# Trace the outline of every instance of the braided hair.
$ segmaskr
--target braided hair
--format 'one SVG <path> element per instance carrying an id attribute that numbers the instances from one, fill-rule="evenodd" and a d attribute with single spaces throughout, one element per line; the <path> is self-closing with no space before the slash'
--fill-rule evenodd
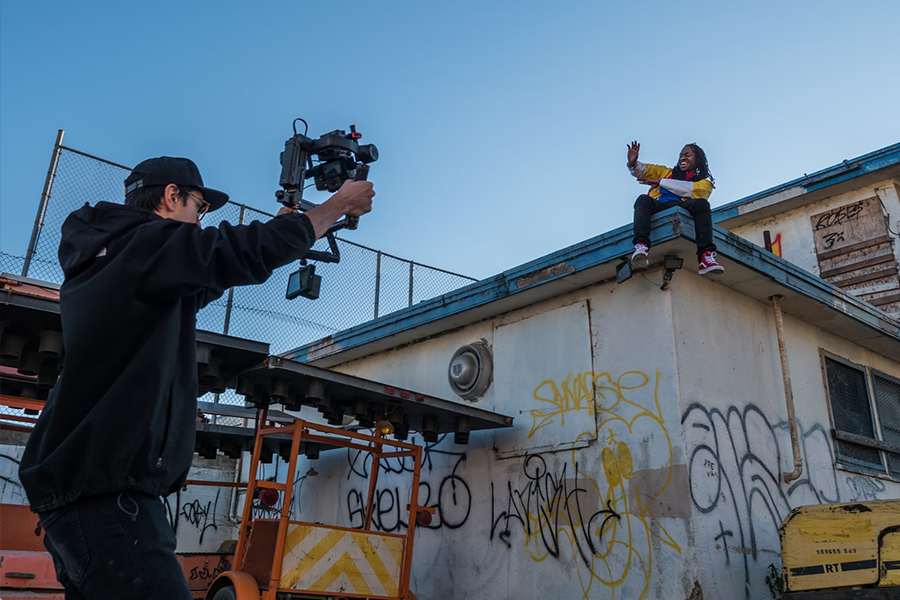
<path id="1" fill-rule="evenodd" d="M 699 181 L 708 178 L 715 189 L 715 180 L 709 170 L 708 161 L 705 153 L 702 148 L 695 143 L 685 144 L 693 150 L 697 163 L 693 176 L 689 181 Z M 677 162 L 673 169 L 672 178 L 678 180 L 686 180 L 685 174 L 681 169 Z"/>

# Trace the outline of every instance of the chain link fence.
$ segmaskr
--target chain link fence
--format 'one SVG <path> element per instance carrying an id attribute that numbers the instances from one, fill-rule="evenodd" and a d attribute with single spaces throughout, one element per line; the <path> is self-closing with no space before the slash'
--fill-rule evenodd
<path id="1" fill-rule="evenodd" d="M 264 284 L 234 288 L 199 312 L 196 325 L 201 329 L 269 343 L 273 354 L 292 349 L 372 319 L 454 290 L 473 282 L 472 278 L 420 264 L 337 238 L 341 260 L 338 264 L 316 263 L 316 274 L 322 276 L 320 297 L 313 301 L 301 298 L 289 301 L 285 299 L 288 275 L 299 267 L 297 263 L 277 269 Z M 128 167 L 63 146 L 60 133 L 53 155 L 32 236 L 25 258 L 0 253 L 0 267 L 3 271 L 54 283 L 62 283 L 63 275 L 57 257 L 62 225 L 69 214 L 84 205 L 103 201 L 121 203 L 124 199 L 124 180 L 131 171 Z M 272 219 L 273 215 L 229 201 L 224 207 L 207 215 L 202 222 L 204 227 L 215 226 L 224 221 L 235 225 Z M 230 391 L 217 400 L 229 403 L 242 403 L 243 399 Z M 315 250 L 328 250 L 327 240 L 316 241 Z"/>

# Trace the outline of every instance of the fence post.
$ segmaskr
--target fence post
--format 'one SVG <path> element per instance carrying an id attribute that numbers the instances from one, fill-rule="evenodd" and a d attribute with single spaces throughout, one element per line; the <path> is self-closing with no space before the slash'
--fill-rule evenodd
<path id="1" fill-rule="evenodd" d="M 224 323 L 223 334 L 227 335 L 229 331 L 230 321 L 232 311 L 234 288 L 229 288 L 229 290 L 226 305 L 226 310 Z M 243 226 L 244 222 L 245 212 L 246 206 L 242 204 L 240 207 L 239 220 L 238 224 Z"/>
<path id="2" fill-rule="evenodd" d="M 229 288 L 223 329 L 223 334 L 227 335 L 229 331 L 230 321 L 233 303 L 234 287 Z M 245 205 L 240 205 L 239 221 L 238 224 L 242 225 L 244 220 L 245 212 Z M 214 403 L 219 403 L 220 395 L 221 394 L 217 393 L 214 396 Z M 213 415 L 212 423 L 217 425 L 218 415 Z"/>
<path id="3" fill-rule="evenodd" d="M 414 272 L 414 267 L 415 263 L 412 261 L 410 261 L 409 276 L 409 301 L 408 306 L 412 306 L 413 302 L 413 294 Z"/>
<path id="4" fill-rule="evenodd" d="M 380 291 L 381 275 L 382 253 L 381 251 L 377 251 L 377 262 L 376 273 L 375 290 L 374 313 L 374 318 L 377 318 L 379 314 L 379 307 Z"/>
<path id="5" fill-rule="evenodd" d="M 58 132 L 52 155 L 38 209 L 31 237 L 23 266 L 21 277 L 27 277 L 32 259 L 34 255 L 42 226 L 45 213 L 55 175 L 62 144 L 64 134 L 64 130 L 60 129 Z"/>

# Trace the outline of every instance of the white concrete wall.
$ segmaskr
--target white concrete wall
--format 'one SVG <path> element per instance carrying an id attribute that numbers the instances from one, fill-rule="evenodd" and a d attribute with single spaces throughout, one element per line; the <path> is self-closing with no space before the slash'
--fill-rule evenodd
<path id="1" fill-rule="evenodd" d="M 802 477 L 786 486 L 780 474 L 794 470 L 773 308 L 697 276 L 695 286 L 678 286 L 673 292 L 683 427 L 693 509 L 694 550 L 705 594 L 720 597 L 771 599 L 764 581 L 770 563 L 780 568 L 778 526 L 789 510 L 802 505 L 900 497 L 900 483 L 862 475 L 836 467 L 830 433 L 831 426 L 820 359 L 820 348 L 864 366 L 870 366 L 896 377 L 900 374 L 900 364 L 832 335 L 790 315 L 785 315 L 785 337 L 804 465 Z"/>
<path id="2" fill-rule="evenodd" d="M 547 435 L 537 448 L 555 444 L 557 451 L 535 450 L 497 456 L 495 434 L 475 431 L 468 446 L 453 445 L 452 435 L 427 448 L 421 490 L 422 503 L 438 509 L 432 526 L 416 534 L 412 588 L 419 598 L 448 599 L 477 598 L 688 598 L 695 582 L 690 549 L 688 474 L 681 435 L 670 297 L 637 276 L 627 286 L 605 285 L 534 306 L 422 343 L 344 365 L 339 370 L 454 400 L 446 378 L 450 357 L 459 346 L 483 338 L 492 343 L 502 335 L 517 341 L 503 346 L 519 357 L 494 357 L 498 364 L 525 364 L 524 371 L 498 371 L 493 385 L 479 405 L 491 410 L 514 388 L 519 396 L 514 430 L 522 448 L 528 448 L 536 436 Z M 348 526 L 362 523 L 368 463 L 357 460 L 356 453 L 332 453 L 317 461 L 318 478 L 301 478 L 296 518 Z M 386 531 L 405 531 L 405 508 L 411 479 L 407 465 L 394 463 L 392 476 L 380 481 L 376 522 Z M 568 324 L 575 321 L 582 305 L 588 309 L 584 324 L 590 334 L 582 349 L 583 333 L 564 326 L 562 338 L 534 324 L 536 319 L 557 317 Z M 539 332 L 531 344 L 514 331 Z"/>
<path id="3" fill-rule="evenodd" d="M 803 504 L 900 497 L 900 484 L 836 468 L 818 348 L 900 377 L 900 365 L 787 315 L 785 320 L 788 352 L 805 464 L 802 478 L 787 486 L 779 474 L 793 469 L 774 319 L 771 307 L 683 269 L 667 293 L 637 276 L 624 285 L 602 285 L 537 305 L 433 339 L 342 365 L 338 370 L 453 400 L 445 372 L 454 349 L 483 337 L 492 343 L 503 328 L 528 323 L 537 315 L 571 319 L 573 309 L 585 301 L 589 307 L 592 369 L 585 373 L 580 352 L 555 348 L 580 364 L 570 371 L 553 361 L 538 369 L 530 358 L 544 351 L 539 345 L 521 342 L 506 349 L 523 355 L 529 370 L 500 374 L 479 405 L 492 410 L 508 388 L 535 390 L 520 394 L 515 431 L 524 447 L 541 430 L 564 431 L 560 424 L 593 409 L 595 421 L 579 435 L 559 434 L 569 449 L 500 455 L 493 433 L 473 433 L 469 446 L 455 446 L 451 435 L 427 447 L 419 499 L 438 510 L 433 525 L 416 533 L 412 589 L 419 597 L 437 599 L 550 597 L 687 599 L 698 582 L 706 598 L 771 599 L 764 580 L 770 564 L 780 567 L 777 527 L 790 509 Z M 297 519 L 357 527 L 362 523 L 369 463 L 356 453 L 328 452 L 316 463 L 318 477 L 303 477 L 308 465 L 301 464 L 292 511 Z M 391 475 L 380 480 L 375 521 L 384 531 L 404 532 L 411 474 L 407 463 L 394 462 Z"/>
<path id="4" fill-rule="evenodd" d="M 773 242 L 780 238 L 783 258 L 810 272 L 818 275 L 819 271 L 815 248 L 813 230 L 810 218 L 814 215 L 858 201 L 876 196 L 880 197 L 889 217 L 889 228 L 900 234 L 900 198 L 898 198 L 898 182 L 891 180 L 886 180 L 876 184 L 825 199 L 779 215 L 730 229 L 732 232 L 761 247 L 765 247 L 763 231 L 769 230 Z M 894 243 L 895 256 L 900 260 L 900 245 Z"/>

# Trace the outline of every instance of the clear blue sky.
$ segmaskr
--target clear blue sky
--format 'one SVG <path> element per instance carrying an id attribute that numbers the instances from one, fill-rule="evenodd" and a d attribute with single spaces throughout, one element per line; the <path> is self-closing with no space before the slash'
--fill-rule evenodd
<path id="1" fill-rule="evenodd" d="M 683 143 L 695 141 L 705 148 L 718 186 L 710 201 L 717 206 L 900 140 L 900 56 L 896 34 L 900 5 L 896 0 L 845 2 L 816 1 L 698 2 L 466 2 L 157 1 L 152 3 L 1 0 L 0 21 L 0 250 L 20 256 L 25 252 L 57 129 L 65 129 L 65 145 L 127 165 L 158 155 L 189 156 L 197 162 L 207 184 L 229 192 L 234 200 L 274 212 L 279 166 L 278 155 L 296 117 L 306 118 L 314 135 L 353 124 L 382 152 L 369 177 L 376 184 L 376 209 L 346 238 L 393 254 L 476 277 L 486 277 L 630 222 L 633 199 L 644 190 L 624 170 L 626 142 L 640 140 L 643 161 L 673 164 Z"/>

